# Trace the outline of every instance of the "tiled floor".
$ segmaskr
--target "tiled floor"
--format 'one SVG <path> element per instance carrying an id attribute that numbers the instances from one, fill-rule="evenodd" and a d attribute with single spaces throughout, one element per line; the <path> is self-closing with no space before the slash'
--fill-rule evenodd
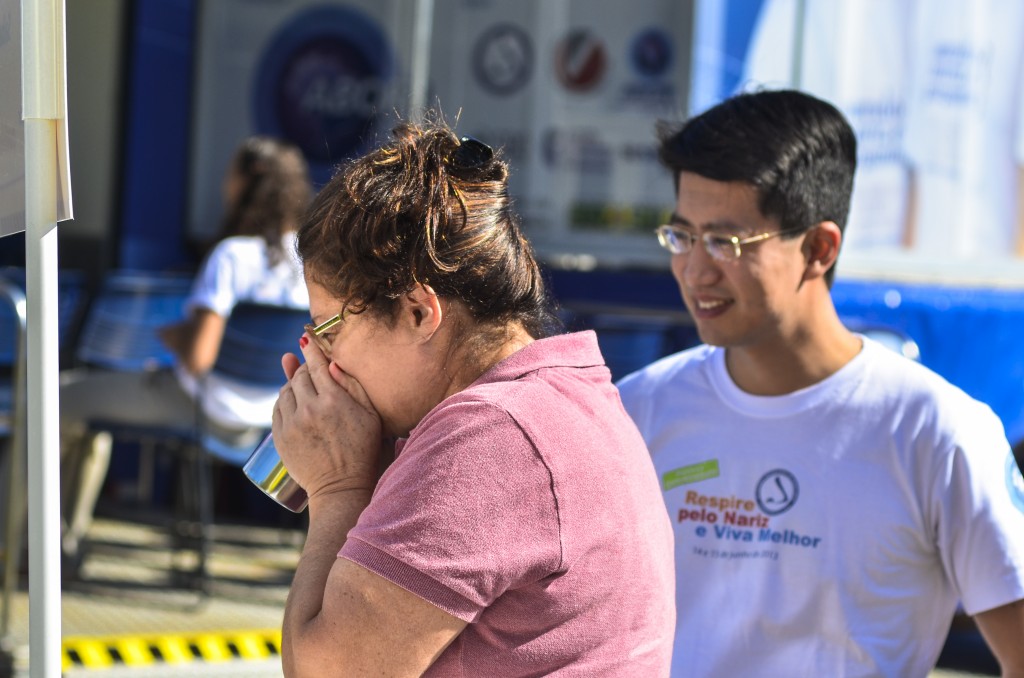
<path id="1" fill-rule="evenodd" d="M 167 529 L 110 518 L 97 520 L 90 534 L 92 543 L 79 578 L 66 584 L 62 596 L 62 639 L 76 661 L 65 664 L 65 676 L 183 676 L 216 675 L 279 676 L 279 631 L 287 592 L 301 547 L 302 533 L 294 529 L 218 525 L 209 563 L 210 577 L 209 596 L 189 588 L 176 577 L 172 563 L 185 570 L 195 562 L 193 553 L 172 554 Z M 14 649 L 17 676 L 25 674 L 28 651 L 29 603 L 24 584 L 14 597 L 10 643 Z M 171 642 L 186 648 L 187 660 L 173 666 L 158 653 L 147 657 L 147 649 Z M 134 665 L 120 656 L 133 643 L 143 648 L 140 664 Z M 257 654 L 237 652 L 237 639 L 254 636 Z M 188 654 L 189 646 L 203 645 L 204 653 Z M 79 641 L 98 651 L 91 656 L 80 648 Z M 263 639 L 276 636 L 277 647 Z M 216 646 L 232 648 L 217 653 Z M 208 644 L 213 656 L 204 650 Z"/>

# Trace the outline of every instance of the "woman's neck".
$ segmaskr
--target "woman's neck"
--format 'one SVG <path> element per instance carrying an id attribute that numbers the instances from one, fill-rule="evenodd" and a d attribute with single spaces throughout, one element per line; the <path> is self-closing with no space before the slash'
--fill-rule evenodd
<path id="1" fill-rule="evenodd" d="M 514 322 L 498 330 L 484 330 L 462 341 L 450 355 L 446 372 L 452 377 L 444 397 L 452 395 L 466 388 L 492 367 L 531 343 L 535 340 L 520 323 Z"/>

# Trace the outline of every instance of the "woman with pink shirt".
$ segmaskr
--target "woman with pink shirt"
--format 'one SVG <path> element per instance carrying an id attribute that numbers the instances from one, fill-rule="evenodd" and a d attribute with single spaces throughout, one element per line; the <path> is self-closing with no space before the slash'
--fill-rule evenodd
<path id="1" fill-rule="evenodd" d="M 297 235 L 314 322 L 299 341 L 304 362 L 291 353 L 282 360 L 289 382 L 281 391 L 274 415 L 274 437 L 287 469 L 309 494 L 309 533 L 286 607 L 283 634 L 285 675 L 668 676 L 674 618 L 673 537 L 646 447 L 621 405 L 593 333 L 559 334 L 537 263 L 510 207 L 507 166 L 486 144 L 435 123 L 398 126 L 391 142 L 343 166 L 315 201 Z"/>

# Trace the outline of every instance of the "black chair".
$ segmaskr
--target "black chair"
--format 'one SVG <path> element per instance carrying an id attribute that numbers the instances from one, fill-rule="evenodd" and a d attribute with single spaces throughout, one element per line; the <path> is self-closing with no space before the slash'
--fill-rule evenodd
<path id="1" fill-rule="evenodd" d="M 77 363 L 100 368 L 131 372 L 169 367 L 173 364 L 173 356 L 161 342 L 157 333 L 157 328 L 183 319 L 184 303 L 191 288 L 192 280 L 190 275 L 174 273 L 168 274 L 126 270 L 119 270 L 108 274 L 89 309 L 76 346 L 75 356 Z"/>
<path id="2" fill-rule="evenodd" d="M 3 301 L 0 305 L 0 436 L 5 437 L 11 435 L 13 428 L 13 414 L 21 389 L 16 384 L 18 371 L 23 368 L 24 343 L 25 339 L 27 304 L 22 280 L 20 285 L 17 281 L 12 281 L 9 276 L 3 274 L 0 278 L 0 297 Z"/>
<path id="3" fill-rule="evenodd" d="M 4 393 L 0 423 L 0 433 L 8 442 L 0 461 L 4 503 L 0 513 L 3 517 L 2 552 L 3 572 L 0 599 L 0 634 L 6 634 L 8 630 L 12 598 L 17 576 L 17 565 L 21 557 L 24 534 L 24 518 L 27 507 L 25 489 L 27 477 L 26 462 L 26 428 L 24 350 L 26 327 L 26 300 L 22 289 L 5 278 L 0 278 L 0 333 L 3 337 L 0 358 L 9 375 L 0 387 Z"/>
<path id="4" fill-rule="evenodd" d="M 4 517 L 2 558 L 3 564 L 3 608 L 0 618 L 6 621 L 9 615 L 10 599 L 17 574 L 17 565 L 22 555 L 26 510 L 26 394 L 25 353 L 27 301 L 25 295 L 26 273 L 23 267 L 6 266 L 0 269 L 0 437 L 6 440 L 0 458 L 0 486 L 3 490 L 0 514 Z M 58 273 L 58 344 L 61 362 L 73 345 L 74 330 L 82 309 L 84 298 L 84 274 L 78 270 L 62 269 Z"/>
<path id="5" fill-rule="evenodd" d="M 216 361 L 206 378 L 214 375 L 229 379 L 243 386 L 270 388 L 280 388 L 286 381 L 280 363 L 281 356 L 287 352 L 297 353 L 298 341 L 304 324 L 309 322 L 308 310 L 244 302 L 235 306 L 228 320 Z M 188 505 L 184 507 L 184 514 L 197 518 L 199 526 L 199 565 L 196 571 L 199 587 L 206 591 L 209 583 L 206 565 L 214 527 L 214 498 L 211 462 L 216 462 L 240 469 L 258 443 L 271 429 L 252 431 L 241 438 L 225 439 L 206 424 L 201 413 L 194 448 L 197 453 L 191 460 L 195 465 L 196 489 L 183 495 Z M 202 382 L 198 404 L 201 412 Z"/>
<path id="6" fill-rule="evenodd" d="M 184 305 L 192 285 L 192 276 L 185 273 L 168 273 L 132 270 L 116 270 L 107 274 L 87 311 L 74 351 L 74 363 L 80 368 L 133 372 L 142 372 L 171 368 L 175 358 L 159 339 L 158 328 L 184 319 Z M 87 421 L 90 431 L 108 431 L 117 442 L 138 445 L 140 449 L 137 494 L 141 502 L 150 500 L 156 454 L 162 447 L 181 448 L 182 441 L 191 437 L 195 427 L 195 421 L 182 422 L 176 430 L 170 431 L 165 427 L 155 428 L 102 420 Z"/>
<path id="7" fill-rule="evenodd" d="M 225 440 L 205 419 L 201 405 L 205 380 L 215 374 L 246 386 L 278 388 L 286 381 L 279 362 L 283 352 L 296 352 L 303 325 L 309 321 L 308 310 L 245 302 L 237 304 L 228 320 L 217 359 L 206 379 L 201 379 L 194 420 L 170 426 L 140 426 L 100 420 L 89 421 L 89 429 L 108 431 L 117 439 L 140 443 L 144 462 L 162 452 L 178 458 L 178 479 L 171 523 L 171 537 L 176 556 L 183 552 L 195 552 L 197 561 L 193 568 L 174 568 L 174 573 L 183 583 L 206 594 L 209 588 L 208 559 L 212 540 L 214 504 L 211 464 L 215 461 L 240 468 L 267 430 L 253 430 L 243 436 Z M 156 328 L 182 319 L 184 302 L 192 285 L 189 277 L 119 270 L 107 278 L 85 321 L 76 355 L 79 363 L 101 368 L 125 371 L 153 370 L 171 366 L 174 358 L 159 341 Z M 153 472 L 140 469 L 140 475 Z"/>
<path id="8" fill-rule="evenodd" d="M 2 267 L 0 271 L 0 284 L 3 288 L 0 292 L 6 303 L 0 303 L 0 437 L 10 435 L 10 418 L 15 406 L 15 395 L 14 379 L 21 349 L 19 343 L 23 338 L 26 308 L 25 291 L 25 269 L 18 267 Z M 58 272 L 58 349 L 62 363 L 74 344 L 73 336 L 85 301 L 84 272 L 69 269 Z"/>
<path id="9" fill-rule="evenodd" d="M 73 357 L 76 368 L 125 372 L 145 372 L 170 368 L 175 358 L 159 339 L 158 328 L 184 319 L 184 305 L 192 286 L 192 276 L 185 273 L 169 273 L 134 270 L 114 270 L 106 275 L 87 310 L 75 346 Z M 86 423 L 89 430 L 109 432 L 117 443 L 137 446 L 139 451 L 138 492 L 139 500 L 148 500 L 155 472 L 155 460 L 158 453 L 187 454 L 189 441 L 194 438 L 195 421 L 184 421 L 174 427 L 141 426 L 96 418 Z M 72 573 L 66 566 L 66 574 L 72 578 L 76 576 L 80 559 Z"/>

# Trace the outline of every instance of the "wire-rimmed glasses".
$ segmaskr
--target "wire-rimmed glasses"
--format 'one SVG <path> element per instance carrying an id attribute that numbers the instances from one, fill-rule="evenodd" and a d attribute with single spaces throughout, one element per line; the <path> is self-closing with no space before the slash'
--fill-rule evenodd
<path id="1" fill-rule="evenodd" d="M 330 356 L 332 349 L 332 341 L 323 335 L 342 322 L 351 311 L 345 310 L 315 326 L 311 323 L 304 324 L 304 329 L 316 342 L 318 346 L 325 355 Z"/>
<path id="2" fill-rule="evenodd" d="M 707 253 L 715 260 L 724 262 L 737 260 L 742 255 L 742 246 L 766 240 L 778 236 L 796 234 L 806 230 L 799 228 L 763 233 L 745 238 L 706 231 L 698 235 L 680 226 L 673 224 L 665 224 L 655 229 L 658 238 L 659 244 L 673 254 L 689 254 L 696 244 L 697 240 L 701 240 Z"/>

